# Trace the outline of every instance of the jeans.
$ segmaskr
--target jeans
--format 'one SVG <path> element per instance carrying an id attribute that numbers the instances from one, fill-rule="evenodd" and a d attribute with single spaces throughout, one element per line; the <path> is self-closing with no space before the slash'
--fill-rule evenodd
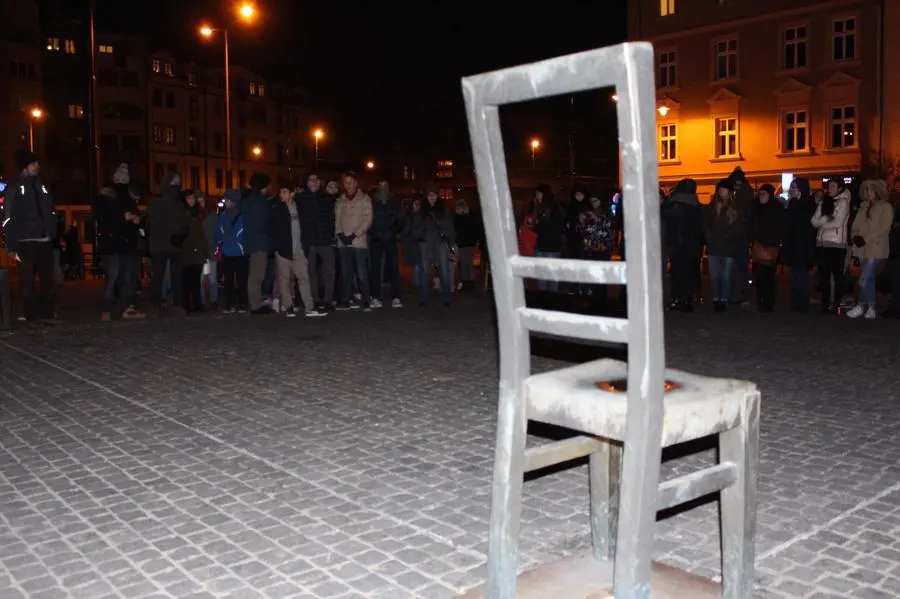
<path id="1" fill-rule="evenodd" d="M 877 259 L 860 259 L 859 293 L 858 302 L 861 306 L 874 308 L 876 303 L 876 272 L 881 260 Z"/>
<path id="2" fill-rule="evenodd" d="M 437 267 L 440 284 L 442 300 L 445 304 L 449 304 L 451 300 L 451 268 L 449 252 L 445 244 L 441 243 L 436 248 L 430 248 L 422 242 L 420 249 L 422 258 L 421 265 L 421 275 L 423 279 L 419 288 L 419 302 L 423 304 L 427 302 L 430 290 L 430 276 L 432 264 Z"/>
<path id="3" fill-rule="evenodd" d="M 133 296 L 136 286 L 135 267 L 137 256 L 133 254 L 104 254 L 101 259 L 105 280 L 102 308 L 104 312 L 112 312 L 119 304 L 124 309 L 133 304 Z"/>
<path id="4" fill-rule="evenodd" d="M 371 292 L 376 299 L 381 299 L 383 282 L 390 284 L 393 298 L 399 298 L 401 294 L 401 289 L 399 271 L 399 252 L 398 243 L 394 240 L 370 240 L 369 245 L 371 264 L 370 272 Z"/>
<path id="5" fill-rule="evenodd" d="M 809 268 L 806 264 L 789 265 L 789 275 L 791 287 L 792 307 L 795 310 L 804 311 L 808 310 L 810 302 Z"/>
<path id="6" fill-rule="evenodd" d="M 732 270 L 734 265 L 734 258 L 726 256 L 717 256 L 709 255 L 708 260 L 712 286 L 712 301 L 717 302 L 728 302 L 731 291 Z"/>
<path id="7" fill-rule="evenodd" d="M 182 278 L 182 305 L 186 312 L 198 312 L 203 310 L 202 274 L 203 264 L 191 264 L 182 266 L 181 276 Z"/>
<path id="8" fill-rule="evenodd" d="M 368 305 L 370 301 L 368 249 L 364 248 L 343 247 L 339 249 L 342 275 L 341 303 L 348 304 L 353 293 L 354 281 L 357 282 L 363 305 Z"/>
<path id="9" fill-rule="evenodd" d="M 330 307 L 333 300 L 335 285 L 335 276 L 336 272 L 335 265 L 335 249 L 331 246 L 318 246 L 310 248 L 308 259 L 309 276 L 313 301 L 318 304 L 325 304 Z M 321 291 L 324 287 L 324 295 Z"/>
<path id="10" fill-rule="evenodd" d="M 176 305 L 180 305 L 182 298 L 181 276 L 171 276 L 174 273 L 180 273 L 182 268 L 182 254 L 179 250 L 178 252 L 158 252 L 152 255 L 153 271 L 150 296 L 152 301 L 163 303 L 163 287 L 166 271 L 169 268 L 172 289 L 173 303 Z"/>
<path id="11" fill-rule="evenodd" d="M 426 271 L 421 263 L 414 264 L 412 268 L 412 285 L 414 289 L 418 292 L 422 286 L 427 284 L 426 279 L 425 273 Z"/>
<path id="12" fill-rule="evenodd" d="M 227 310 L 238 309 L 247 309 L 249 305 L 248 291 L 249 259 L 246 255 L 236 257 L 223 257 L 221 264 L 223 274 L 224 282 L 225 306 Z"/>
<path id="13" fill-rule="evenodd" d="M 558 289 L 558 281 L 540 280 L 538 287 L 539 291 L 543 291 L 556 292 Z M 536 251 L 536 257 L 553 258 L 561 258 L 561 252 L 546 252 Z"/>
<path id="14" fill-rule="evenodd" d="M 206 263 L 208 271 L 206 274 L 201 274 L 201 293 L 205 283 L 208 288 L 208 303 L 204 302 L 206 306 L 211 306 L 216 304 L 218 300 L 218 262 L 214 259 L 209 259 Z"/>
<path id="15" fill-rule="evenodd" d="M 55 288 L 54 258 L 52 241 L 20 241 L 16 252 L 20 260 L 18 267 L 20 294 L 23 305 L 23 312 L 26 320 L 34 320 L 38 318 L 50 318 L 54 316 L 53 299 Z M 35 293 L 35 273 L 40 281 L 40 296 Z"/>

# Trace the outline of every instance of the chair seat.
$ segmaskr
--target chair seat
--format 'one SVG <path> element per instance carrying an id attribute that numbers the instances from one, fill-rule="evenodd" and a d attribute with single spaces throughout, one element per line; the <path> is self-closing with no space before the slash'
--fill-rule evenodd
<path id="1" fill-rule="evenodd" d="M 618 360 L 602 359 L 527 377 L 524 382 L 524 398 L 529 419 L 556 425 L 622 442 L 625 438 L 627 410 L 627 393 L 601 389 L 598 383 L 624 379 L 627 375 L 627 363 Z M 732 429 L 741 423 L 744 402 L 748 395 L 757 393 L 756 385 L 746 381 L 705 377 L 667 368 L 665 377 L 677 387 L 664 395 L 664 408 L 665 412 L 662 441 L 664 447 Z"/>

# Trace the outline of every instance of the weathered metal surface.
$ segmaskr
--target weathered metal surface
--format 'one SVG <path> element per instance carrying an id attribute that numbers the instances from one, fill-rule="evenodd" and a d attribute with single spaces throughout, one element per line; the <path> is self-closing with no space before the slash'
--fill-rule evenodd
<path id="1" fill-rule="evenodd" d="M 586 266 L 584 261 L 580 260 L 557 258 L 543 258 L 519 256 L 512 256 L 509 260 L 510 267 L 514 276 L 524 279 L 554 279 L 561 282 L 565 282 L 585 284 L 609 284 L 624 285 L 626 281 L 626 263 L 621 261 L 591 261 Z"/>
<path id="2" fill-rule="evenodd" d="M 523 307 L 518 309 L 518 313 L 520 325 L 532 332 L 560 335 L 567 338 L 618 343 L 627 343 L 629 326 L 628 320 L 617 318 L 586 315 Z"/>
<path id="3" fill-rule="evenodd" d="M 657 507 L 660 511 L 680 505 L 726 488 L 734 484 L 737 479 L 737 466 L 731 462 L 725 462 L 660 483 L 657 499 Z"/>
<path id="4" fill-rule="evenodd" d="M 608 442 L 585 436 L 579 436 L 530 448 L 526 451 L 524 471 L 530 472 L 588 456 L 602 449 Z"/>

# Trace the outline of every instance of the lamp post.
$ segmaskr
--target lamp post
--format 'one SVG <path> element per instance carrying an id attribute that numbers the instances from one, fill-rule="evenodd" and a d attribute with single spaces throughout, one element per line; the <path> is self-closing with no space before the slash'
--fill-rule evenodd
<path id="1" fill-rule="evenodd" d="M 251 149 L 252 154 L 256 157 L 259 158 L 262 154 L 263 153 L 262 149 L 258 144 Z"/>
<path id="2" fill-rule="evenodd" d="M 536 166 L 536 151 L 541 145 L 541 141 L 535 138 L 530 141 L 530 142 L 532 160 L 532 164 L 533 170 Z"/>
<path id="3" fill-rule="evenodd" d="M 226 134 L 226 188 L 230 188 L 233 183 L 232 156 L 230 102 L 231 104 L 230 71 L 229 40 L 227 28 L 214 28 L 208 25 L 204 25 L 198 30 L 202 37 L 209 39 L 216 33 L 223 34 L 224 48 L 225 104 Z M 237 8 L 239 19 L 249 23 L 256 15 L 256 9 L 252 4 L 244 3 Z"/>
<path id="4" fill-rule="evenodd" d="M 324 136 L 324 131 L 320 128 L 314 129 L 313 135 L 315 142 L 315 168 L 318 169 L 319 157 L 319 142 Z"/>
<path id="5" fill-rule="evenodd" d="M 367 170 L 371 171 L 375 169 L 376 165 L 375 161 L 370 160 L 368 161 L 367 161 L 365 165 Z"/>
<path id="6" fill-rule="evenodd" d="M 43 112 L 39 107 L 34 107 L 29 112 L 28 145 L 30 152 L 34 152 L 34 122 L 41 119 L 43 116 Z"/>

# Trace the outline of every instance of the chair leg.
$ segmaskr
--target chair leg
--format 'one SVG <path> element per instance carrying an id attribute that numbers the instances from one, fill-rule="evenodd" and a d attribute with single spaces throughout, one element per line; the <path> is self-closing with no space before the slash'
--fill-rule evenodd
<path id="1" fill-rule="evenodd" d="M 526 441 L 527 423 L 524 408 L 515 393 L 501 392 L 492 494 L 492 504 L 486 590 L 485 599 L 516 599 L 518 543 L 524 476 L 524 456 Z"/>
<path id="2" fill-rule="evenodd" d="M 594 557 L 599 561 L 614 559 L 615 555 L 618 515 L 619 485 L 621 474 L 622 446 L 610 441 L 603 444 L 603 448 L 589 456 L 589 474 L 592 542 Z"/>
<path id="3" fill-rule="evenodd" d="M 723 599 L 750 599 L 753 594 L 755 558 L 755 542 L 757 519 L 757 487 L 759 456 L 759 393 L 745 397 L 741 426 L 719 435 L 719 462 L 730 461 L 737 465 L 737 479 L 733 485 L 721 491 L 720 508 L 722 561 Z"/>

